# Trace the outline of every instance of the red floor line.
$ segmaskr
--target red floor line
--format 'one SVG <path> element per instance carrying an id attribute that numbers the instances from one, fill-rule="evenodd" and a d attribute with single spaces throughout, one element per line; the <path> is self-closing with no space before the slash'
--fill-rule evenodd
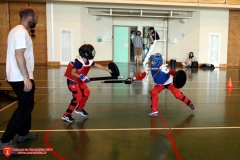
<path id="1" fill-rule="evenodd" d="M 47 148 L 52 148 L 49 141 L 49 138 L 51 131 L 50 131 L 46 132 L 46 133 L 44 137 L 44 143 Z M 54 150 L 50 152 L 51 154 L 61 160 L 66 160 L 68 159 L 59 154 L 53 149 Z M 59 121 L 59 122 L 52 126 L 50 129 L 54 129 L 55 128 L 60 124 L 63 122 L 61 121 Z"/>
<path id="2" fill-rule="evenodd" d="M 182 160 L 182 158 L 175 143 L 173 138 L 169 130 L 167 129 L 166 132 L 170 142 L 175 154 L 177 159 L 180 160 Z M 90 113 L 93 112 L 100 112 L 106 110 L 110 110 L 118 108 L 131 108 L 137 106 L 139 106 L 139 104 L 135 104 L 137 105 L 132 105 L 128 106 L 128 105 L 121 106 L 117 106 L 104 108 L 100 108 L 96 110 L 93 110 L 89 111 Z M 49 132 L 46 132 L 44 139 L 45 146 L 48 148 L 52 148 L 49 142 L 49 138 L 50 134 L 52 131 L 47 131 Z M 62 160 L 65 160 L 66 158 L 54 151 L 53 152 L 49 152 L 51 153 L 56 157 Z M 159 112 L 159 116 L 161 120 L 164 127 L 165 128 L 169 128 L 168 127 L 161 113 L 162 112 Z M 59 122 L 52 126 L 50 129 L 54 129 L 55 128 L 60 124 L 63 122 L 61 121 L 59 121 Z M 140 106 L 144 106 L 147 104 L 144 104 Z"/>
<path id="3" fill-rule="evenodd" d="M 44 143 L 47 149 L 48 148 L 52 148 L 50 144 L 49 139 L 50 133 L 53 131 L 47 131 L 44 137 Z M 50 152 L 51 154 L 61 160 L 66 160 L 68 159 L 59 154 L 55 151 L 54 150 Z M 50 129 L 51 130 L 55 129 L 56 127 L 62 123 L 62 121 L 59 121 L 59 122 L 52 126 Z M 123 107 L 121 106 L 116 106 L 113 108 L 107 108 L 105 109 L 107 110 L 116 109 L 114 108 Z M 91 112 L 97 112 L 105 110 L 104 108 L 102 108 L 98 110 L 94 110 Z M 132 107 L 134 106 L 129 106 L 131 107 L 128 106 L 129 108 Z M 125 105 L 124 107 L 126 107 Z"/>
<path id="4" fill-rule="evenodd" d="M 172 147 L 174 152 L 177 159 L 178 160 L 182 160 L 182 158 L 180 154 L 173 138 L 169 130 L 166 130 L 167 135 Z M 164 119 L 161 113 L 162 112 L 159 112 L 159 116 L 164 127 L 164 128 L 168 128 L 168 127 L 165 120 Z"/>

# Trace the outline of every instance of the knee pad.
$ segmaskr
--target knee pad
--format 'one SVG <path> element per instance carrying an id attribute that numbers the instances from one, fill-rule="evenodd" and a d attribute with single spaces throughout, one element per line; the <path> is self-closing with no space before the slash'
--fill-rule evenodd
<path id="1" fill-rule="evenodd" d="M 156 95 L 158 96 L 159 92 L 155 90 L 153 90 L 150 92 L 151 96 Z"/>
<path id="2" fill-rule="evenodd" d="M 79 103 L 82 99 L 82 95 L 80 94 L 74 96 L 74 101 L 75 103 Z"/>
<path id="3" fill-rule="evenodd" d="M 86 88 L 82 91 L 83 93 L 83 97 L 88 97 L 90 94 L 90 90 L 87 88 Z"/>

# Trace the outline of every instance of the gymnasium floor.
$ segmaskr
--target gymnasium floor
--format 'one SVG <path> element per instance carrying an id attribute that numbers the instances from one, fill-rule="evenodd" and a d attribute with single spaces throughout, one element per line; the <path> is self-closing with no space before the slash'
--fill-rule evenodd
<path id="1" fill-rule="evenodd" d="M 188 98 L 192 100 L 197 109 L 194 113 L 191 109 L 172 95 L 170 91 L 166 90 L 159 94 L 159 115 L 156 117 L 147 116 L 150 109 L 150 102 L 149 91 L 153 88 L 154 84 L 150 76 L 142 81 L 135 81 L 130 85 L 126 85 L 122 83 L 102 83 L 96 80 L 88 84 L 91 94 L 85 108 L 89 115 L 86 119 L 75 113 L 72 115 L 78 121 L 72 124 L 62 122 L 61 117 L 65 111 L 71 99 L 71 94 L 68 89 L 66 83 L 66 78 L 63 76 L 66 66 L 54 68 L 40 67 L 36 66 L 34 74 L 35 74 L 36 91 L 35 96 L 35 107 L 32 114 L 33 119 L 32 124 L 32 132 L 38 133 L 39 138 L 16 144 L 18 147 L 27 151 L 46 151 L 46 154 L 37 154 L 6 157 L 0 152 L 0 159 L 29 160 L 77 159 L 86 160 L 171 160 L 179 159 L 190 160 L 240 160 L 240 103 L 239 80 L 239 69 L 222 69 L 216 68 L 213 70 L 191 69 L 189 68 L 185 69 L 188 77 L 187 82 L 181 90 Z M 17 106 L 16 102 L 7 101 L 2 100 L 0 107 L 0 137 L 4 131 L 10 117 Z M 120 70 L 121 75 L 126 78 L 141 72 L 146 67 L 129 64 L 116 63 Z M 88 77 L 94 77 L 111 76 L 107 72 L 93 67 L 90 71 Z M 5 82 L 5 66 L 0 66 L 0 77 L 2 85 L 0 89 L 11 89 L 9 85 Z M 229 82 L 230 77 L 234 88 L 227 89 L 226 87 Z M 178 70 L 183 68 L 175 68 Z"/>

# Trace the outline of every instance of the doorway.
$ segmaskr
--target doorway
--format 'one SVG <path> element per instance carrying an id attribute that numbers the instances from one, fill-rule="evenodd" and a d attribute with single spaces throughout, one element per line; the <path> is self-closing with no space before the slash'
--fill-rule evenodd
<path id="1" fill-rule="evenodd" d="M 130 64 L 132 62 L 133 64 L 134 60 L 134 46 L 132 42 L 132 39 L 136 36 L 137 28 L 138 27 L 130 27 L 130 45 L 129 43 L 130 49 Z"/>
<path id="2" fill-rule="evenodd" d="M 149 34 L 149 30 L 150 26 L 144 26 L 143 29 L 143 37 L 144 41 L 143 50 L 143 59 L 144 61 L 145 57 L 147 54 L 149 50 L 150 46 L 148 35 Z"/>
<path id="3" fill-rule="evenodd" d="M 132 41 L 133 37 L 135 37 L 138 29 L 137 26 L 126 27 L 124 26 L 114 26 L 114 45 L 113 43 L 114 59 L 113 57 L 114 62 L 119 62 L 134 63 L 134 47 Z M 144 41 L 142 56 L 143 60 L 144 59 L 149 49 L 149 44 L 147 36 L 149 31 L 148 32 L 149 27 L 143 27 L 143 31 L 140 30 L 142 34 L 140 35 L 143 37 Z"/>

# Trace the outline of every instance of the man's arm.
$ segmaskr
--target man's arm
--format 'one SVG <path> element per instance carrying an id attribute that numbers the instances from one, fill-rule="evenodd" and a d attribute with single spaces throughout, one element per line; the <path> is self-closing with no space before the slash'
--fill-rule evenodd
<path id="1" fill-rule="evenodd" d="M 15 56 L 17 63 L 19 69 L 24 79 L 24 91 L 27 92 L 31 90 L 32 88 L 32 82 L 30 80 L 28 72 L 26 65 L 26 61 L 24 56 L 25 48 L 21 49 L 16 49 L 15 52 Z"/>
<path id="2" fill-rule="evenodd" d="M 152 33 L 149 32 L 149 39 L 152 44 L 154 41 L 152 37 Z"/>

